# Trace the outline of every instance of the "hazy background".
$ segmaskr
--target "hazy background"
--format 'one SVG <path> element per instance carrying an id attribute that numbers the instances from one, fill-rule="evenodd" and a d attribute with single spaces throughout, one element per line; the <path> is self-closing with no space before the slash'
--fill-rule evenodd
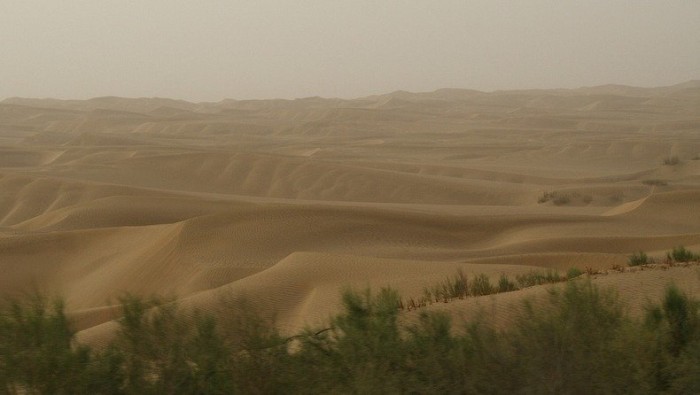
<path id="1" fill-rule="evenodd" d="M 0 0 L 0 99 L 10 96 L 80 98 L 110 95 L 136 97 L 157 96 L 209 102 L 227 98 L 289 98 L 311 96 L 354 97 L 397 90 L 430 91 L 444 86 L 485 90 L 524 88 L 574 87 L 616 83 L 643 86 L 667 85 L 700 78 L 700 0 L 650 1 L 567 1 L 561 0 L 465 1 L 364 1 L 294 0 L 287 1 L 71 0 Z"/>

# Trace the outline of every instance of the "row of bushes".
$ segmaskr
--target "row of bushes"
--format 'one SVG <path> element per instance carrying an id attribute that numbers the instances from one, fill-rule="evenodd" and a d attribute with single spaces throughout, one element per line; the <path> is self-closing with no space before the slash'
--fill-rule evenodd
<path id="1" fill-rule="evenodd" d="M 470 279 L 460 268 L 454 276 L 449 276 L 444 280 L 431 287 L 425 287 L 422 297 L 416 298 L 412 297 L 406 300 L 399 299 L 399 309 L 406 309 L 411 310 L 431 304 L 441 302 L 446 303 L 454 299 L 463 299 L 469 297 L 485 296 L 497 293 L 510 292 L 537 285 L 557 283 L 580 276 L 583 272 L 576 268 L 571 268 L 565 277 L 553 270 L 535 270 L 515 276 L 515 281 L 511 280 L 506 274 L 501 274 L 496 284 L 492 284 L 490 278 L 484 274 L 477 275 Z"/>
<path id="2" fill-rule="evenodd" d="M 415 323 L 399 325 L 398 294 L 389 288 L 376 293 L 347 291 L 343 295 L 344 311 L 332 318 L 329 329 L 309 330 L 291 338 L 281 338 L 270 321 L 254 314 L 252 308 L 237 308 L 217 320 L 202 314 L 186 314 L 171 303 L 158 306 L 130 296 L 122 300 L 123 313 L 118 334 L 108 347 L 98 350 L 74 344 L 74 333 L 61 305 L 39 297 L 6 305 L 0 313 L 0 393 L 85 394 L 152 394 L 173 393 L 204 394 L 243 393 L 426 393 L 465 394 L 700 393 L 700 320 L 698 301 L 669 286 L 661 305 L 649 307 L 643 319 L 631 318 L 613 292 L 596 288 L 589 280 L 580 279 L 549 291 L 547 303 L 526 302 L 516 314 L 513 326 L 497 330 L 485 321 L 474 321 L 457 331 L 449 315 L 423 310 Z"/>
<path id="3" fill-rule="evenodd" d="M 666 263 L 683 263 L 700 261 L 700 254 L 694 252 L 687 249 L 683 246 L 678 246 L 666 253 Z M 649 257 L 645 252 L 641 251 L 628 256 L 628 266 L 637 266 L 657 263 L 654 259 Z"/>

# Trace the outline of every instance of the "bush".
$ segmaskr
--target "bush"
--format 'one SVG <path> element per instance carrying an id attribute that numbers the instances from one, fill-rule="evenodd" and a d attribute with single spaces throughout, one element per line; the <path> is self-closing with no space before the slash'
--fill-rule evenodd
<path id="1" fill-rule="evenodd" d="M 484 274 L 480 274 L 473 279 L 470 284 L 471 296 L 480 296 L 489 295 L 495 293 L 494 289 L 490 282 L 489 277 Z"/>
<path id="2" fill-rule="evenodd" d="M 516 284 L 509 279 L 505 274 L 501 274 L 498 284 L 498 293 L 514 291 L 518 289 Z"/>
<path id="3" fill-rule="evenodd" d="M 669 166 L 674 166 L 680 164 L 681 161 L 680 160 L 677 156 L 669 156 L 669 157 L 663 159 L 663 164 Z"/>
<path id="4" fill-rule="evenodd" d="M 584 272 L 581 270 L 575 267 L 571 267 L 567 272 L 567 279 L 572 279 L 581 276 Z"/>
<path id="5" fill-rule="evenodd" d="M 538 203 L 545 203 L 551 201 L 556 205 L 562 205 L 570 203 L 571 199 L 570 195 L 561 193 L 556 191 L 554 192 L 544 192 L 538 199 Z"/>
<path id="6" fill-rule="evenodd" d="M 550 284 L 560 282 L 564 280 L 556 271 L 550 270 L 544 271 L 533 271 L 520 275 L 516 275 L 516 280 L 521 288 L 545 284 Z"/>
<path id="7" fill-rule="evenodd" d="M 624 314 L 622 306 L 613 292 L 597 290 L 590 282 L 570 282 L 562 289 L 551 289 L 549 296 L 550 309 L 530 303 L 526 304 L 524 312 L 517 321 L 513 329 L 503 336 L 511 344 L 512 350 L 508 357 L 520 360 L 511 377 L 520 393 L 562 393 L 583 394 L 606 393 L 636 393 L 642 385 L 642 375 L 638 373 L 635 359 L 643 345 L 632 333 L 632 323 Z"/>
<path id="8" fill-rule="evenodd" d="M 631 266 L 636 266 L 645 265 L 650 263 L 649 259 L 646 253 L 640 251 L 637 253 L 633 253 L 632 255 L 628 256 L 628 265 Z"/>
<path id="9" fill-rule="evenodd" d="M 674 249 L 671 252 L 667 253 L 667 260 L 675 262 L 688 262 L 700 260 L 700 255 L 696 254 L 682 246 L 672 248 Z"/>
<path id="10" fill-rule="evenodd" d="M 514 315 L 514 324 L 500 330 L 482 321 L 474 320 L 462 331 L 455 331 L 449 314 L 423 311 L 406 325 L 399 318 L 399 295 L 392 289 L 382 289 L 379 293 L 347 291 L 342 294 L 344 310 L 330 319 L 330 328 L 308 329 L 294 337 L 283 339 L 267 320 L 245 305 L 231 307 L 223 322 L 197 312 L 183 311 L 173 303 L 129 297 L 122 298 L 123 316 L 117 336 L 111 345 L 99 352 L 74 344 L 74 334 L 60 302 L 50 303 L 37 296 L 24 303 L 12 302 L 0 307 L 0 393 L 112 394 L 187 393 L 217 394 L 240 393 L 494 393 L 697 393 L 700 389 L 700 303 L 673 286 L 667 289 L 662 303 L 648 308 L 645 321 L 631 319 L 614 292 L 597 288 L 589 281 L 570 281 L 564 286 L 550 288 L 544 298 L 525 302 Z M 489 277 L 476 275 L 470 284 L 472 290 L 486 289 Z M 497 289 L 510 288 L 513 284 L 503 275 Z"/>
<path id="11" fill-rule="evenodd" d="M 667 186 L 668 184 L 668 182 L 664 180 L 658 179 L 646 179 L 648 180 L 644 180 L 641 182 L 645 185 L 654 186 Z"/>
<path id="12" fill-rule="evenodd" d="M 90 353 L 86 347 L 72 347 L 74 332 L 65 316 L 63 303 L 59 301 L 49 302 L 45 297 L 36 295 L 23 302 L 10 301 L 0 313 L 0 393 L 35 393 L 60 394 L 83 393 L 87 391 L 86 383 L 88 379 L 84 368 L 90 361 Z"/>

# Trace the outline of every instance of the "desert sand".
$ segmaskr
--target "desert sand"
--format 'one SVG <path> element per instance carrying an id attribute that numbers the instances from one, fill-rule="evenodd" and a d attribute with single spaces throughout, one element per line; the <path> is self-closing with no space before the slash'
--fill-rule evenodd
<path id="1" fill-rule="evenodd" d="M 264 311 L 273 311 L 284 334 L 321 322 L 339 308 L 341 289 L 392 286 L 408 297 L 462 269 L 466 274 L 513 275 L 540 268 L 564 271 L 572 267 L 599 270 L 627 264 L 627 255 L 640 250 L 659 257 L 677 244 L 700 251 L 700 80 L 667 87 L 641 88 L 612 85 L 578 89 L 485 92 L 445 89 L 427 93 L 399 92 L 350 100 L 316 98 L 195 103 L 161 98 L 132 99 L 107 97 L 81 101 L 13 98 L 0 102 L 0 294 L 15 295 L 35 289 L 63 296 L 85 342 L 97 342 L 113 329 L 118 297 L 126 293 L 173 296 L 184 305 L 212 311 L 221 299 L 243 295 Z M 700 271 L 692 267 L 595 276 L 593 281 L 616 288 L 634 311 L 659 296 L 671 280 L 696 296 L 700 291 Z M 503 321 L 522 298 L 544 293 L 544 286 L 525 290 L 427 307 L 461 313 L 483 311 Z"/>

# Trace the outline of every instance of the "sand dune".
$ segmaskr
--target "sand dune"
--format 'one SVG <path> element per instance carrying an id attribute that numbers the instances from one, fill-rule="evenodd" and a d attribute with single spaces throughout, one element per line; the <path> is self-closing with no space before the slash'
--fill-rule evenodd
<path id="1" fill-rule="evenodd" d="M 227 100 L 217 103 L 196 103 L 156 98 L 131 99 L 108 97 L 79 101 L 13 98 L 0 102 L 0 284 L 1 294 L 15 294 L 34 288 L 64 295 L 84 341 L 96 342 L 113 332 L 117 298 L 125 293 L 173 295 L 181 304 L 215 312 L 220 301 L 244 295 L 266 311 L 277 311 L 280 327 L 289 334 L 308 323 L 318 323 L 337 310 L 342 287 L 393 286 L 409 297 L 460 268 L 469 274 L 513 275 L 538 268 L 564 271 L 572 267 L 602 269 L 626 264 L 628 254 L 642 250 L 659 257 L 677 244 L 700 250 L 700 97 L 697 82 L 650 89 L 614 85 L 579 89 L 486 92 L 452 89 L 423 93 L 399 92 L 351 100 L 311 98 L 292 100 Z M 674 280 L 695 291 L 700 279 L 685 269 L 602 276 L 594 281 L 618 288 L 622 297 L 634 301 L 658 296 L 665 283 Z M 440 306 L 456 314 L 487 308 L 505 322 L 514 303 L 545 293 L 540 288 Z"/>

